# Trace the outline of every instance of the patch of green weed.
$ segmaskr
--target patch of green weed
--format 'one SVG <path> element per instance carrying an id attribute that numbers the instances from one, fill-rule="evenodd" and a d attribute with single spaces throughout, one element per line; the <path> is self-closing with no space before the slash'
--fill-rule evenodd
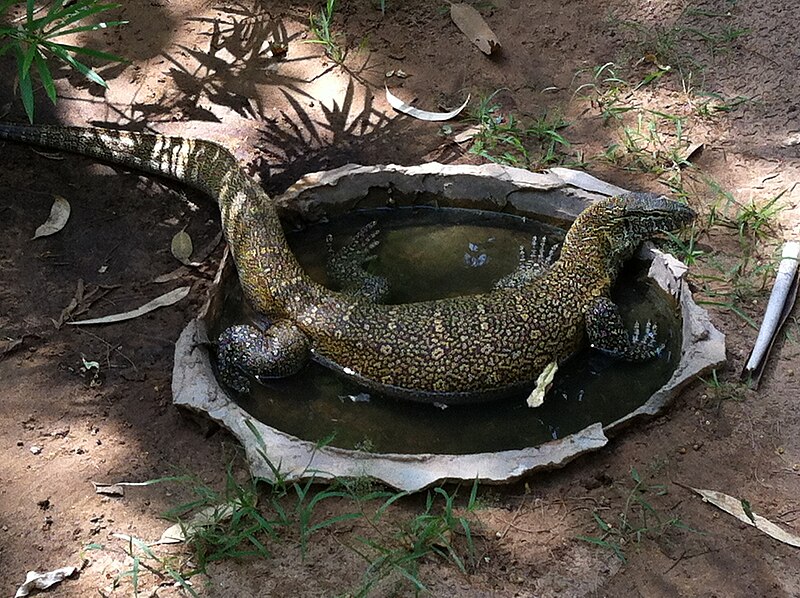
<path id="1" fill-rule="evenodd" d="M 656 539 L 662 538 L 669 529 L 681 529 L 693 531 L 681 522 L 680 518 L 674 515 L 666 515 L 655 508 L 652 504 L 652 498 L 667 495 L 667 486 L 659 484 L 648 484 L 633 467 L 630 474 L 634 485 L 628 492 L 622 509 L 618 516 L 603 518 L 598 511 L 593 511 L 593 518 L 599 533 L 595 535 L 580 535 L 578 539 L 599 546 L 612 552 L 623 563 L 627 562 L 626 551 L 628 546 L 640 544 L 645 538 Z"/>
<path id="2" fill-rule="evenodd" d="M 310 43 L 322 45 L 328 57 L 338 64 L 342 63 L 346 56 L 346 49 L 341 45 L 340 40 L 341 36 L 333 31 L 333 22 L 336 6 L 336 0 L 326 0 L 325 6 L 317 13 L 312 13 L 309 19 L 310 30 L 315 39 L 306 40 L 306 43 Z"/>
<path id="3" fill-rule="evenodd" d="M 107 83 L 98 73 L 75 56 L 79 56 L 115 62 L 125 61 L 121 57 L 89 48 L 63 43 L 59 38 L 72 34 L 102 30 L 127 23 L 127 21 L 109 21 L 92 24 L 81 24 L 85 19 L 118 7 L 118 4 L 105 4 L 98 0 L 80 0 L 68 3 L 64 0 L 52 0 L 46 10 L 41 6 L 37 7 L 34 0 L 25 0 L 25 13 L 20 19 L 10 20 L 10 13 L 15 4 L 20 4 L 15 0 L 0 0 L 0 56 L 9 52 L 13 54 L 17 63 L 17 82 L 24 108 L 31 123 L 34 118 L 34 77 L 38 78 L 48 98 L 54 105 L 58 99 L 49 61 L 53 59 L 63 62 L 89 80 L 103 87 L 108 87 Z"/>

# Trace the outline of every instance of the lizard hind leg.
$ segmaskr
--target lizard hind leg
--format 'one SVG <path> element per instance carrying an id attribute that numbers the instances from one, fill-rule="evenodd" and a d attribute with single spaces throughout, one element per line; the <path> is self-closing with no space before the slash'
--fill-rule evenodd
<path id="1" fill-rule="evenodd" d="M 648 320 L 642 329 L 638 321 L 634 323 L 633 331 L 630 335 L 625 328 L 617 306 L 608 297 L 598 297 L 587 311 L 585 319 L 587 333 L 592 347 L 606 354 L 629 361 L 635 362 L 646 361 L 659 355 L 666 345 L 658 343 L 657 332 L 657 325 Z"/>
<path id="2" fill-rule="evenodd" d="M 217 348 L 217 359 L 219 379 L 225 384 L 237 392 L 246 393 L 250 392 L 250 378 L 260 379 L 285 377 L 294 374 L 304 366 L 309 357 L 309 345 L 307 337 L 291 322 L 281 319 L 264 331 L 250 325 L 237 325 L 226 329 L 219 337 Z"/>
<path id="3" fill-rule="evenodd" d="M 330 276 L 343 292 L 365 298 L 371 302 L 378 303 L 384 300 L 389 290 L 388 281 L 383 277 L 369 273 L 363 266 L 376 258 L 374 251 L 379 244 L 378 236 L 380 231 L 376 226 L 376 221 L 372 221 L 358 231 L 348 243 L 338 250 L 334 250 L 332 234 L 327 237 L 328 253 L 327 271 Z"/>

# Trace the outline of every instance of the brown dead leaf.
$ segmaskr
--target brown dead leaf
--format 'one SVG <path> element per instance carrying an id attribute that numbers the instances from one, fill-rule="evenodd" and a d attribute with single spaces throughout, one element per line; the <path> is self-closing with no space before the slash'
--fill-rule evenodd
<path id="1" fill-rule="evenodd" d="M 450 9 L 451 18 L 456 25 L 474 45 L 476 45 L 485 55 L 490 55 L 501 48 L 499 41 L 494 33 L 477 10 L 470 5 L 465 3 L 451 4 Z"/>
<path id="2" fill-rule="evenodd" d="M 160 275 L 153 280 L 154 283 L 163 283 L 178 279 L 188 275 L 191 271 L 189 267 L 198 268 L 202 266 L 205 261 L 219 244 L 222 239 L 222 232 L 220 231 L 208 244 L 196 252 L 196 257 L 195 261 L 190 262 L 166 274 Z"/>

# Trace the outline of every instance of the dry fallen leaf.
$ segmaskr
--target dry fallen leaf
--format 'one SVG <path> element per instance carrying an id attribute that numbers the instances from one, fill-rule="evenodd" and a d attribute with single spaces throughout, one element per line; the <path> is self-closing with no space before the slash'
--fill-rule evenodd
<path id="1" fill-rule="evenodd" d="M 532 408 L 540 407 L 543 404 L 546 394 L 552 385 L 554 377 L 558 369 L 558 365 L 555 361 L 548 364 L 537 379 L 536 386 L 527 399 L 527 405 Z"/>
<path id="2" fill-rule="evenodd" d="M 54 196 L 54 200 L 49 217 L 43 224 L 36 229 L 33 239 L 45 236 L 48 236 L 60 231 L 66 224 L 69 218 L 71 210 L 69 202 L 61 196 Z"/>
<path id="3" fill-rule="evenodd" d="M 387 86 L 386 91 L 387 102 L 396 110 L 403 113 L 418 119 L 428 121 L 441 121 L 448 120 L 456 116 L 465 109 L 470 99 L 469 95 L 463 104 L 458 108 L 449 112 L 432 112 L 419 109 L 409 105 L 404 102 L 390 92 Z"/>
<path id="4" fill-rule="evenodd" d="M 499 41 L 494 33 L 477 10 L 470 5 L 465 3 L 451 4 L 450 9 L 451 18 L 457 26 L 470 40 L 474 44 L 485 54 L 490 55 L 501 48 Z"/>
<path id="5" fill-rule="evenodd" d="M 73 566 L 68 566 L 44 573 L 39 573 L 35 571 L 28 571 L 25 582 L 18 588 L 15 594 L 15 598 L 23 598 L 30 595 L 31 592 L 37 590 L 45 590 L 61 582 L 75 574 L 78 569 Z"/>
<path id="6" fill-rule="evenodd" d="M 800 537 L 786 531 L 770 521 L 755 513 L 746 511 L 742 500 L 716 491 L 693 488 L 691 489 L 702 496 L 704 501 L 709 502 L 747 524 L 755 527 L 764 533 L 786 544 L 800 548 Z"/>
<path id="7" fill-rule="evenodd" d="M 223 236 L 221 230 L 206 246 L 198 250 L 195 260 L 177 268 L 171 272 L 160 275 L 152 280 L 156 283 L 163 283 L 178 279 L 188 274 L 191 270 L 186 266 L 196 267 L 200 267 L 219 244 Z"/>
<path id="8" fill-rule="evenodd" d="M 11 338 L 7 338 L 3 340 L 0 340 L 0 359 L 9 354 L 21 346 L 24 340 L 25 336 L 24 334 L 22 337 L 15 339 Z"/>
<path id="9" fill-rule="evenodd" d="M 113 496 L 117 496 L 121 497 L 124 496 L 124 489 L 122 485 L 118 484 L 105 484 L 92 482 L 96 494 L 99 494 Z"/>
<path id="10" fill-rule="evenodd" d="M 156 309 L 174 304 L 181 300 L 187 296 L 191 288 L 190 286 L 184 286 L 169 292 L 161 296 L 134 310 L 93 319 L 68 322 L 71 325 L 88 325 L 112 323 L 131 319 L 142 316 Z"/>
<path id="11" fill-rule="evenodd" d="M 172 238 L 171 245 L 171 252 L 176 259 L 185 265 L 189 265 L 189 259 L 193 251 L 193 244 L 190 235 L 183 230 L 181 230 Z"/>
<path id="12" fill-rule="evenodd" d="M 184 542 L 187 536 L 195 532 L 198 528 L 211 526 L 231 518 L 238 508 L 237 504 L 232 502 L 210 506 L 202 509 L 195 514 L 188 522 L 175 524 L 166 529 L 156 544 L 167 544 Z"/>

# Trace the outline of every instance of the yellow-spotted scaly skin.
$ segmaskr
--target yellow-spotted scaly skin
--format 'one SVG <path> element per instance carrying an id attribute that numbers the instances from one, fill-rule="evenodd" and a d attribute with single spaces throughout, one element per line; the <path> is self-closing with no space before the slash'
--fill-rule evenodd
<path id="1" fill-rule="evenodd" d="M 221 366 L 224 380 L 235 381 L 235 389 L 247 390 L 246 378 L 278 376 L 297 369 L 295 361 L 307 345 L 312 358 L 365 384 L 369 388 L 412 400 L 458 403 L 495 398 L 506 390 L 533 382 L 547 363 L 564 360 L 578 348 L 586 334 L 588 317 L 593 335 L 603 331 L 609 306 L 608 292 L 622 264 L 642 241 L 660 230 L 671 230 L 692 220 L 694 213 L 681 204 L 650 194 L 632 194 L 598 202 L 581 214 L 567 234 L 559 260 L 528 283 L 483 294 L 401 305 L 381 305 L 367 294 L 343 294 L 325 288 L 308 278 L 289 250 L 274 206 L 270 198 L 223 147 L 207 141 L 89 128 L 46 127 L 0 124 L 0 137 L 71 151 L 172 178 L 205 192 L 218 202 L 224 235 L 231 249 L 247 302 L 266 319 L 281 326 L 281 333 L 267 343 L 243 343 L 259 330 L 238 328 L 221 338 L 222 348 L 258 345 L 253 351 L 278 356 L 286 346 L 286 364 L 258 366 L 276 361 L 229 350 Z M 613 354 L 645 356 L 653 351 L 636 349 L 641 340 L 619 333 L 617 320 L 610 318 L 607 326 L 614 326 L 613 344 L 598 338 L 597 347 Z"/>

